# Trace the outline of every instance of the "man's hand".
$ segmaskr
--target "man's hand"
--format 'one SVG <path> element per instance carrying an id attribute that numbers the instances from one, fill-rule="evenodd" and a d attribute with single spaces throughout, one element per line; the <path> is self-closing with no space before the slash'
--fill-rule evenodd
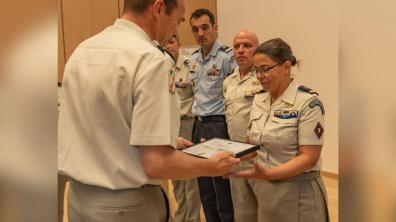
<path id="1" fill-rule="evenodd" d="M 235 158 L 233 153 L 224 151 L 225 152 L 221 152 L 217 153 L 207 160 L 209 161 L 208 166 L 208 171 L 211 175 L 212 176 L 221 176 L 227 174 L 228 174 L 232 167 L 240 162 L 239 158 Z"/>
<path id="2" fill-rule="evenodd" d="M 181 150 L 191 146 L 194 145 L 192 142 L 182 137 L 177 137 L 176 139 L 177 143 L 177 147 L 175 147 L 179 150 Z"/>

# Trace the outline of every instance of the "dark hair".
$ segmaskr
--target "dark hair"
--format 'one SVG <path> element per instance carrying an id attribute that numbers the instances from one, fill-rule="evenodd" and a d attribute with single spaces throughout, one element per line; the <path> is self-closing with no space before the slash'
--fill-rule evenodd
<path id="1" fill-rule="evenodd" d="M 127 12 L 129 10 L 137 14 L 140 14 L 144 12 L 149 6 L 153 4 L 155 0 L 124 0 L 124 6 L 123 13 Z M 170 15 L 174 9 L 178 6 L 178 0 L 164 0 L 166 7 L 165 11 L 167 15 Z"/>
<path id="2" fill-rule="evenodd" d="M 254 53 L 254 55 L 259 54 L 264 54 L 268 56 L 274 61 L 279 64 L 283 63 L 287 61 L 290 61 L 292 67 L 293 66 L 298 65 L 296 58 L 293 54 L 290 46 L 286 42 L 279 38 L 276 38 L 269 40 L 259 45 L 256 49 Z"/>
<path id="3" fill-rule="evenodd" d="M 215 23 L 215 17 L 214 15 L 210 10 L 202 8 L 203 9 L 198 9 L 194 11 L 191 15 L 190 19 L 190 23 L 191 25 L 191 21 L 193 18 L 197 19 L 195 18 L 200 18 L 201 16 L 206 15 L 209 17 L 211 25 L 213 26 Z"/>

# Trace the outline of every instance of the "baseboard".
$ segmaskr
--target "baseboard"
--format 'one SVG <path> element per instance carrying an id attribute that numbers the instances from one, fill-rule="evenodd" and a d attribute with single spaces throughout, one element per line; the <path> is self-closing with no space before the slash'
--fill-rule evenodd
<path id="1" fill-rule="evenodd" d="M 325 171 L 321 171 L 320 174 L 323 176 L 335 179 L 338 179 L 338 174 L 333 173 Z"/>

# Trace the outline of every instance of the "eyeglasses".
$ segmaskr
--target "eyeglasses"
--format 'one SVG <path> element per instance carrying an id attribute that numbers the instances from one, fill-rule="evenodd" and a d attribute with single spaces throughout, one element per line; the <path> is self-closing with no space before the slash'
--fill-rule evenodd
<path id="1" fill-rule="evenodd" d="M 269 66 L 253 67 L 253 68 L 252 72 L 256 74 L 256 75 L 260 74 L 264 74 L 269 72 L 270 70 L 279 65 L 283 63 L 279 63 L 271 66 Z"/>

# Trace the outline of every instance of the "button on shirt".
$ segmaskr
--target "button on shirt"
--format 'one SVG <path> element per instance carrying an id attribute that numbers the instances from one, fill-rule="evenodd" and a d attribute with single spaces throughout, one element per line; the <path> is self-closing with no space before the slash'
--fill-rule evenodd
<path id="1" fill-rule="evenodd" d="M 230 139 L 242 142 L 245 142 L 249 123 L 249 118 L 252 104 L 254 96 L 260 93 L 263 93 L 263 89 L 260 83 L 257 79 L 254 73 L 250 72 L 241 79 L 238 67 L 234 72 L 224 80 L 223 87 L 225 110 L 225 112 Z"/>
<path id="2" fill-rule="evenodd" d="M 194 52 L 191 57 L 190 64 L 190 78 L 195 96 L 192 110 L 193 114 L 199 116 L 220 115 L 224 115 L 224 110 L 223 93 L 222 91 L 224 78 L 233 71 L 236 65 L 235 62 L 232 49 L 227 47 L 222 46 L 218 40 L 216 40 L 210 52 L 204 60 L 202 57 L 202 50 L 200 49 Z"/>
<path id="3" fill-rule="evenodd" d="M 255 96 L 252 107 L 249 130 L 248 134 L 251 142 L 255 144 L 262 144 L 259 153 L 258 151 L 259 161 L 265 166 L 272 167 L 280 165 L 296 157 L 298 150 L 298 146 L 303 145 L 323 145 L 324 113 L 323 107 L 319 106 L 315 102 L 319 101 L 317 96 L 299 89 L 299 85 L 292 81 L 283 94 L 271 105 L 271 95 L 267 93 L 260 94 Z M 321 167 L 321 160 L 316 164 L 310 171 L 318 171 Z"/>
<path id="4" fill-rule="evenodd" d="M 179 118 L 177 97 L 169 91 L 169 77 L 173 65 L 151 41 L 148 35 L 138 25 L 123 19 L 117 19 L 114 24 L 103 31 L 80 44 L 69 59 L 66 66 L 62 91 L 59 121 L 59 131 L 58 168 L 61 173 L 83 183 L 113 189 L 137 188 L 147 184 L 162 184 L 162 180 L 149 179 L 144 172 L 140 157 L 140 145 L 170 145 L 176 148 L 176 138 L 179 133 Z"/>
<path id="5" fill-rule="evenodd" d="M 193 117 L 192 110 L 192 106 L 194 99 L 194 95 L 191 84 L 190 83 L 188 78 L 189 74 L 189 62 L 186 58 L 181 55 L 179 55 L 174 69 L 175 81 L 176 94 L 177 94 L 180 100 L 180 114 L 182 118 L 184 116 Z"/>

